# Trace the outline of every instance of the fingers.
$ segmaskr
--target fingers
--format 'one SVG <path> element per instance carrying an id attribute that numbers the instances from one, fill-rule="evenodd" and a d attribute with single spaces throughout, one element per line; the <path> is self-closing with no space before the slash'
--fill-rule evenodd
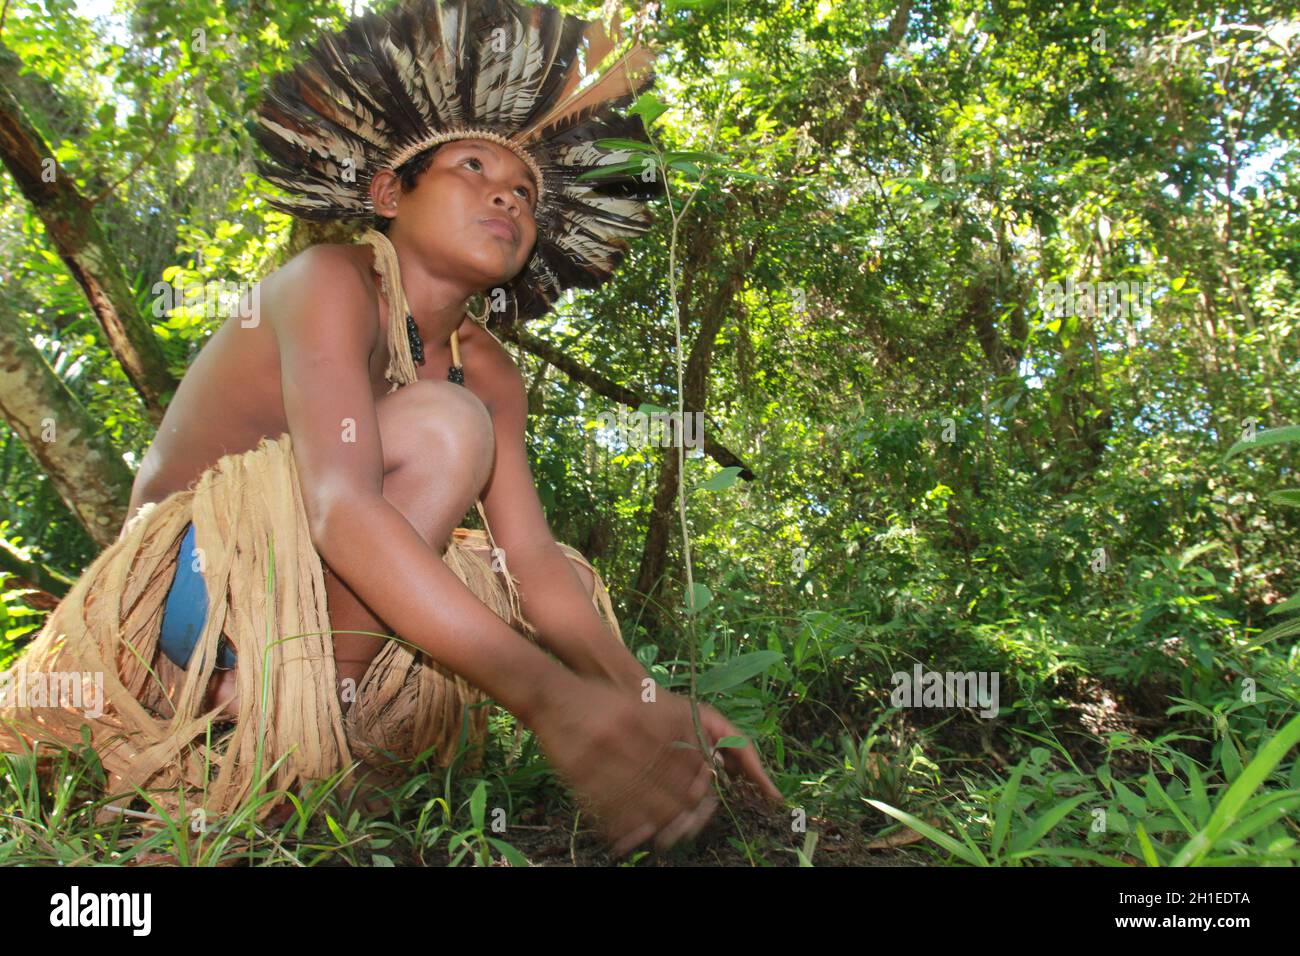
<path id="1" fill-rule="evenodd" d="M 707 764 L 702 767 L 686 796 L 687 809 L 661 829 L 655 840 L 655 847 L 658 852 L 665 852 L 680 840 L 692 838 L 705 826 L 719 804 L 716 798 L 711 792 L 714 774 Z"/>
<path id="2" fill-rule="evenodd" d="M 691 839 L 701 831 L 718 807 L 718 801 L 712 792 L 715 773 L 708 763 L 703 763 L 685 798 L 687 808 L 660 830 L 655 841 L 655 847 L 658 852 L 665 852 L 682 839 Z"/>
<path id="3" fill-rule="evenodd" d="M 710 776 L 707 764 L 695 750 L 670 746 L 671 742 L 662 746 L 657 755 L 631 780 L 616 792 L 605 797 L 595 809 L 595 816 L 604 822 L 602 828 L 614 843 L 615 856 L 622 856 L 681 818 L 684 811 L 693 811 L 707 792 Z M 693 826 L 697 823 L 692 819 L 686 822 Z"/>
<path id="4" fill-rule="evenodd" d="M 693 809 L 684 813 L 662 830 L 655 839 L 655 848 L 657 852 L 664 853 L 682 839 L 690 839 L 697 835 L 709 821 L 719 804 L 717 797 L 712 794 L 707 794 L 703 801 Z"/>
<path id="5" fill-rule="evenodd" d="M 614 846 L 613 853 L 616 858 L 621 858 L 653 836 L 655 832 L 655 827 L 647 822 L 619 840 Z"/>
<path id="6" fill-rule="evenodd" d="M 767 800 L 783 805 L 785 798 L 765 774 L 754 743 L 738 731 L 729 721 L 713 708 L 708 708 L 710 732 L 714 745 L 722 736 L 738 736 L 746 740 L 746 745 L 742 748 L 729 747 L 715 753 L 715 763 L 720 754 L 727 772 L 733 776 L 745 776 L 755 783 Z"/>
<path id="7" fill-rule="evenodd" d="M 765 797 L 770 801 L 784 803 L 784 797 L 767 776 L 764 771 L 755 749 L 751 741 L 749 746 L 736 752 L 734 756 L 743 774 L 756 784 Z"/>
<path id="8" fill-rule="evenodd" d="M 693 839 L 708 823 L 721 804 L 713 791 L 719 766 L 731 766 L 734 756 L 727 750 L 710 754 L 689 743 L 695 738 L 687 700 L 666 694 L 642 728 L 652 741 L 661 741 L 659 750 L 650 761 L 641 756 L 642 767 L 619 785 L 598 795 L 593 809 L 613 847 L 615 857 L 622 858 L 653 837 L 655 851 L 664 852 L 684 839 Z M 722 736 L 740 736 L 724 717 L 706 705 L 701 705 L 700 718 L 707 737 L 714 743 Z M 755 777 L 766 793 L 776 793 L 751 750 L 735 768 Z M 643 746 L 631 744 L 638 734 L 633 732 L 626 756 L 636 761 L 632 754 Z M 609 767 L 611 777 L 617 779 L 628 771 Z"/>
<path id="9" fill-rule="evenodd" d="M 693 838 L 707 823 L 717 808 L 718 801 L 711 792 L 714 774 L 708 762 L 700 758 L 698 751 L 677 748 L 678 765 L 660 784 L 658 797 L 649 813 L 651 820 L 642 822 L 615 843 L 615 856 L 622 856 L 653 836 L 655 851 L 664 852 L 683 839 Z M 695 770 L 694 779 L 685 787 L 683 774 Z"/>

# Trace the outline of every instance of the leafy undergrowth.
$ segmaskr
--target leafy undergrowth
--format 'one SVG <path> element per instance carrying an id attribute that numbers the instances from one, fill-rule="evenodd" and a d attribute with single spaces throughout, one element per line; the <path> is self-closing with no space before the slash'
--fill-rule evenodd
<path id="1" fill-rule="evenodd" d="M 1300 736 L 1300 717 L 1261 735 L 1241 752 L 1231 733 L 1218 743 L 1172 729 L 1153 740 L 1116 730 L 1090 737 L 1063 723 L 1039 734 L 1020 729 L 993 742 L 983 760 L 954 752 L 948 743 L 963 735 L 911 727 L 897 711 L 884 711 L 863 737 L 845 733 L 834 758 L 781 741 L 793 769 L 771 773 L 789 802 L 784 810 L 767 807 L 746 781 L 724 783 L 724 803 L 694 843 L 660 855 L 643 848 L 619 862 L 551 775 L 528 733 L 515 736 L 509 715 L 496 715 L 483 769 L 474 774 L 413 763 L 364 790 L 345 791 L 337 776 L 284 799 L 275 823 L 253 823 L 254 803 L 228 820 L 203 820 L 193 811 L 167 823 L 143 794 L 107 824 L 94 822 L 102 803 L 102 768 L 87 747 L 0 757 L 0 865 L 401 866 L 494 865 L 571 866 L 1222 865 L 1292 865 L 1297 858 L 1295 812 L 1300 805 L 1300 762 L 1284 762 Z M 1062 736 L 1089 744 L 1073 753 L 1059 741 Z M 1213 763 L 1192 756 L 1198 743 Z M 281 803 L 284 794 L 266 794 L 261 800 Z"/>
<path id="2" fill-rule="evenodd" d="M 109 823 L 95 822 L 103 803 L 104 772 L 90 747 L 0 757 L 0 864 L 387 866 L 505 865 L 828 866 L 844 865 L 1099 866 L 1294 865 L 1300 858 L 1300 759 L 1300 683 L 1296 680 L 1299 595 L 1267 606 L 1282 621 L 1261 630 L 1258 611 L 1233 591 L 1223 570 L 1197 563 L 1221 548 L 1212 540 L 1189 548 L 1132 558 L 1121 577 L 1101 569 L 1072 604 L 1035 593 L 1036 581 L 974 571 L 956 587 L 928 579 L 923 561 L 907 594 L 881 589 L 866 575 L 850 580 L 844 605 L 781 615 L 757 611 L 742 587 L 730 586 L 702 613 L 703 635 L 694 655 L 634 640 L 635 655 L 665 688 L 681 691 L 688 684 L 760 746 L 769 775 L 788 801 L 784 810 L 765 806 L 743 781 L 723 785 L 723 805 L 695 842 L 660 856 L 641 850 L 620 862 L 552 776 L 532 736 L 503 711 L 493 714 L 480 770 L 466 771 L 459 755 L 443 770 L 426 753 L 360 793 L 340 787 L 342 773 L 297 794 L 265 794 L 224 821 L 189 812 L 170 822 L 144 794 Z M 993 698 L 949 703 L 905 699 L 896 692 L 915 667 L 996 678 Z M 1300 442 L 1300 428 L 1261 432 L 1242 448 Z M 950 609 L 968 584 L 988 605 L 955 615 Z M 285 804 L 274 825 L 253 822 L 266 802 Z M 1283 506 L 1300 505 L 1300 489 L 1273 492 Z"/>

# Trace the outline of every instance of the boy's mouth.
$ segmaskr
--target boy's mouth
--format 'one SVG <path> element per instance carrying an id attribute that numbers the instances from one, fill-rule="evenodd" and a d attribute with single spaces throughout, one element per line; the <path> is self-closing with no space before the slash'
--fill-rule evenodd
<path id="1" fill-rule="evenodd" d="M 490 217 L 479 221 L 496 234 L 508 239 L 517 244 L 520 238 L 518 228 L 513 222 L 499 217 Z"/>

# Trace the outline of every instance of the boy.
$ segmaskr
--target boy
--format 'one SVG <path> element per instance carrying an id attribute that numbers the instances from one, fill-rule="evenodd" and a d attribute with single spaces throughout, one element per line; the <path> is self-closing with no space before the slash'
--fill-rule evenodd
<path id="1" fill-rule="evenodd" d="M 153 611 L 130 615 L 162 590 L 158 570 L 123 575 L 111 567 L 124 553 L 147 554 L 158 541 L 181 542 L 155 647 L 186 669 L 202 631 L 200 662 L 175 703 L 176 741 L 196 730 L 189 715 L 217 706 L 246 724 L 258 702 L 239 697 L 270 679 L 268 732 L 282 744 L 315 748 L 311 705 L 283 687 L 321 673 L 309 648 L 291 669 L 278 640 L 262 645 L 261 633 L 305 631 L 323 620 L 310 566 L 320 556 L 337 679 L 359 684 L 391 633 L 501 703 L 533 730 L 554 768 L 573 786 L 621 855 L 650 839 L 662 850 L 699 832 L 715 810 L 712 762 L 749 777 L 774 803 L 781 800 L 750 746 L 704 755 L 687 700 L 658 688 L 592 607 L 593 580 L 569 561 L 550 533 L 528 467 L 524 436 L 527 406 L 521 375 L 500 343 L 465 314 L 474 294 L 506 292 L 516 316 L 543 315 L 564 287 L 605 282 L 627 248 L 616 239 L 646 230 L 645 191 L 631 176 L 598 188 L 577 180 L 582 172 L 629 158 L 594 146 L 596 139 L 645 135 L 610 110 L 649 85 L 648 55 L 637 45 L 601 80 L 577 92 L 577 47 L 586 42 L 586 64 L 598 63 L 613 44 L 582 21 L 543 6 L 419 0 L 386 15 L 368 15 L 320 41 L 307 62 L 275 80 L 259 115 L 258 140 L 279 164 L 259 164 L 264 176 L 297 196 L 277 205 L 309 218 L 368 218 L 367 245 L 313 246 L 261 282 L 244 313 L 223 324 L 187 371 L 137 475 L 123 538 L 83 576 L 136 582 L 129 601 L 99 584 L 80 586 L 63 602 L 105 636 L 61 642 L 65 621 L 47 627 L 34 658 L 50 661 L 62 646 L 74 662 L 123 661 L 122 644 L 153 648 Z M 517 590 L 521 614 L 557 662 L 506 624 L 439 555 L 476 499 Z M 292 522 L 269 536 L 259 524 L 278 521 L 285 510 L 304 514 L 313 553 L 305 574 L 291 568 L 267 610 L 247 582 L 235 587 L 240 562 L 265 561 L 260 542 L 294 539 Z M 296 489 L 275 508 L 248 496 L 224 498 L 222 488 L 267 471 L 266 461 L 282 463 L 273 479 L 296 474 Z M 716 709 L 699 705 L 700 730 L 708 745 L 738 732 Z M 219 538 L 218 556 L 187 577 L 184 558 Z M 250 761 L 254 736 L 248 730 L 217 784 Z M 122 688 L 143 693 L 148 680 L 135 670 L 119 670 Z M 134 759 L 158 763 L 181 751 L 147 745 Z M 136 729 L 154 726 L 128 702 L 123 711 Z M 195 511 L 183 539 L 178 511 L 182 503 Z M 348 753 L 347 743 L 324 741 L 327 754 Z M 200 705 L 196 682 L 213 672 Z M 217 588 L 211 620 L 207 586 Z"/>

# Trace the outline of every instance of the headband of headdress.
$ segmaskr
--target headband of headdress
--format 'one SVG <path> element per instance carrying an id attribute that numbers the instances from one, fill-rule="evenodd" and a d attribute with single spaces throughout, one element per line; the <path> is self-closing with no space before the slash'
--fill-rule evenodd
<path id="1" fill-rule="evenodd" d="M 289 200 L 267 197 L 274 207 L 313 220 L 374 218 L 368 187 L 376 170 L 397 168 L 429 148 L 455 139 L 482 138 L 511 149 L 530 169 L 537 183 L 537 244 L 524 270 L 504 286 L 505 310 L 496 322 L 543 316 L 567 287 L 596 288 L 611 276 L 629 248 L 623 240 L 647 232 L 652 220 L 646 203 L 664 192 L 656 170 L 624 170 L 581 182 L 582 173 L 629 162 L 632 152 L 594 146 L 600 138 L 648 141 L 640 118 L 617 113 L 654 82 L 652 53 L 636 41 L 616 51 L 620 33 L 615 20 L 612 39 L 601 26 L 544 5 L 528 5 L 509 0 L 407 0 L 391 11 L 368 14 L 317 40 L 302 64 L 271 79 L 252 133 L 273 162 L 257 160 L 261 177 L 293 195 Z"/>

